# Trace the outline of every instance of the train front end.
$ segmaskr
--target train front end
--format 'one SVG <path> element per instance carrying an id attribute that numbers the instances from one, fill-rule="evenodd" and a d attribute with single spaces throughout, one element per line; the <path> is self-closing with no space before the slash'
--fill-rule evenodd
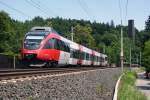
<path id="1" fill-rule="evenodd" d="M 27 33 L 26 33 L 23 44 L 21 51 L 22 59 L 23 63 L 28 66 L 35 66 L 39 67 L 38 66 L 40 67 L 45 65 L 46 64 L 44 59 L 42 58 L 40 58 L 40 54 L 39 54 L 42 48 L 43 42 L 44 44 L 45 39 L 48 35 L 51 32 L 45 29 L 41 29 L 40 27 L 35 27 L 30 30 L 32 31 L 30 31 Z"/>

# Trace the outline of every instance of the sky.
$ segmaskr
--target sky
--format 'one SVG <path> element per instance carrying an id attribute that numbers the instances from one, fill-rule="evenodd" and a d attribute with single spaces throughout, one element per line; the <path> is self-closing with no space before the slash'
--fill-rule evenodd
<path id="1" fill-rule="evenodd" d="M 103 23 L 102 22 L 106 23 L 108 22 L 110 23 L 112 19 L 116 25 L 120 24 L 122 18 L 123 24 L 123 25 L 127 25 L 128 20 L 130 19 L 134 19 L 135 21 L 135 27 L 139 30 L 143 30 L 145 26 L 145 22 L 150 14 L 150 0 L 5 0 L 0 0 L 0 10 L 3 10 L 7 12 L 11 18 L 21 21 L 30 20 L 36 16 L 40 16 L 44 18 L 55 17 L 59 16 L 60 17 L 70 19 L 68 18 L 75 19 L 80 19 L 89 20 L 92 22 L 94 21 Z M 120 1 L 120 8 L 119 5 L 119 1 Z"/>

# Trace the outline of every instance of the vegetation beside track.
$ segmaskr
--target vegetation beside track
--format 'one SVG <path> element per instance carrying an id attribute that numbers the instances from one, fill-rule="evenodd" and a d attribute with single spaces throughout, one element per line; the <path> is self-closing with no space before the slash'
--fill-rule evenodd
<path id="1" fill-rule="evenodd" d="M 147 100 L 145 96 L 139 91 L 138 90 L 135 85 L 136 77 L 137 77 L 136 72 L 132 71 L 126 71 L 122 77 L 120 83 L 118 94 L 118 100 Z"/>

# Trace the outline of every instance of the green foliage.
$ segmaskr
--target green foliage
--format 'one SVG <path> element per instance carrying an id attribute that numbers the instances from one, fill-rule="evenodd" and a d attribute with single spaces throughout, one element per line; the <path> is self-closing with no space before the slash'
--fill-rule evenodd
<path id="1" fill-rule="evenodd" d="M 125 72 L 120 82 L 119 93 L 118 91 L 119 95 L 118 93 L 118 99 L 121 100 L 147 100 L 145 96 L 140 92 L 139 92 L 135 86 L 136 74 L 137 73 L 130 71 L 126 71 L 128 72 Z"/>
<path id="2" fill-rule="evenodd" d="M 8 30 L 10 31 L 11 29 L 12 31 L 11 27 L 12 29 L 11 24 L 11 19 L 6 12 L 2 11 L 0 13 L 0 32 L 2 32 Z"/>
<path id="3" fill-rule="evenodd" d="M 150 16 L 149 16 L 147 21 L 144 23 L 146 24 L 145 29 L 147 32 L 150 32 Z"/>
<path id="4" fill-rule="evenodd" d="M 91 48 L 95 47 L 95 43 L 94 39 L 91 34 L 92 32 L 92 31 L 91 27 L 87 25 L 88 26 L 82 26 L 78 24 L 74 27 L 74 34 L 75 32 L 74 38 L 75 36 L 75 42 L 79 43 Z"/>
<path id="5" fill-rule="evenodd" d="M 150 40 L 146 42 L 145 41 L 145 45 L 143 53 L 143 64 L 146 68 L 146 72 L 150 72 Z"/>

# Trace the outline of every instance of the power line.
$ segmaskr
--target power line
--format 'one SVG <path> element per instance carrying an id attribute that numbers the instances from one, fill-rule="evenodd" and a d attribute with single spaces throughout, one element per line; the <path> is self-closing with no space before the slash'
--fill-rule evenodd
<path id="1" fill-rule="evenodd" d="M 41 8 L 41 7 L 36 1 L 30 0 L 30 1 L 38 7 L 38 9 L 45 13 L 47 16 L 48 15 L 47 12 L 44 12 L 46 11 Z"/>
<path id="2" fill-rule="evenodd" d="M 48 16 L 50 16 L 46 13 L 48 12 L 46 12 L 39 7 L 39 5 L 38 5 L 31 0 L 30 1 L 26 0 L 25 0 L 27 3 L 39 10 L 44 14 Z"/>
<path id="3" fill-rule="evenodd" d="M 94 14 L 93 14 L 91 9 L 89 7 L 85 1 L 86 0 L 82 0 L 82 1 L 85 6 L 85 9 L 86 7 L 89 13 L 91 17 L 92 15 L 92 19 L 95 20 L 95 18 Z"/>
<path id="4" fill-rule="evenodd" d="M 53 11 L 48 7 L 45 5 L 41 3 L 43 2 L 38 1 L 37 3 L 36 1 L 38 0 L 34 1 L 35 2 L 40 6 L 41 7 L 42 7 L 41 4 L 42 5 L 46 8 L 44 10 L 48 11 L 46 12 L 51 12 L 54 16 L 58 16 L 58 14 Z M 39 4 L 40 4 L 41 5 L 39 5 Z"/>
<path id="5" fill-rule="evenodd" d="M 31 19 L 31 16 L 28 15 L 21 11 L 17 9 L 12 7 L 13 6 L 10 6 L 7 4 L 1 1 L 0 0 L 0 4 L 1 4 L 9 8 L 10 9 L 11 9 L 23 15 L 24 16 L 29 17 L 27 18 Z"/>
<path id="6" fill-rule="evenodd" d="M 90 16 L 90 13 L 88 11 L 88 9 L 87 11 L 84 5 L 82 1 L 81 3 L 81 0 L 78 0 L 79 5 L 80 5 L 83 10 L 87 15 L 88 16 Z"/>
<path id="7" fill-rule="evenodd" d="M 86 0 L 78 0 L 78 2 L 80 6 L 89 18 L 91 18 L 94 22 L 95 18 L 94 14 L 93 14 L 91 9 L 89 7 L 85 1 Z"/>

